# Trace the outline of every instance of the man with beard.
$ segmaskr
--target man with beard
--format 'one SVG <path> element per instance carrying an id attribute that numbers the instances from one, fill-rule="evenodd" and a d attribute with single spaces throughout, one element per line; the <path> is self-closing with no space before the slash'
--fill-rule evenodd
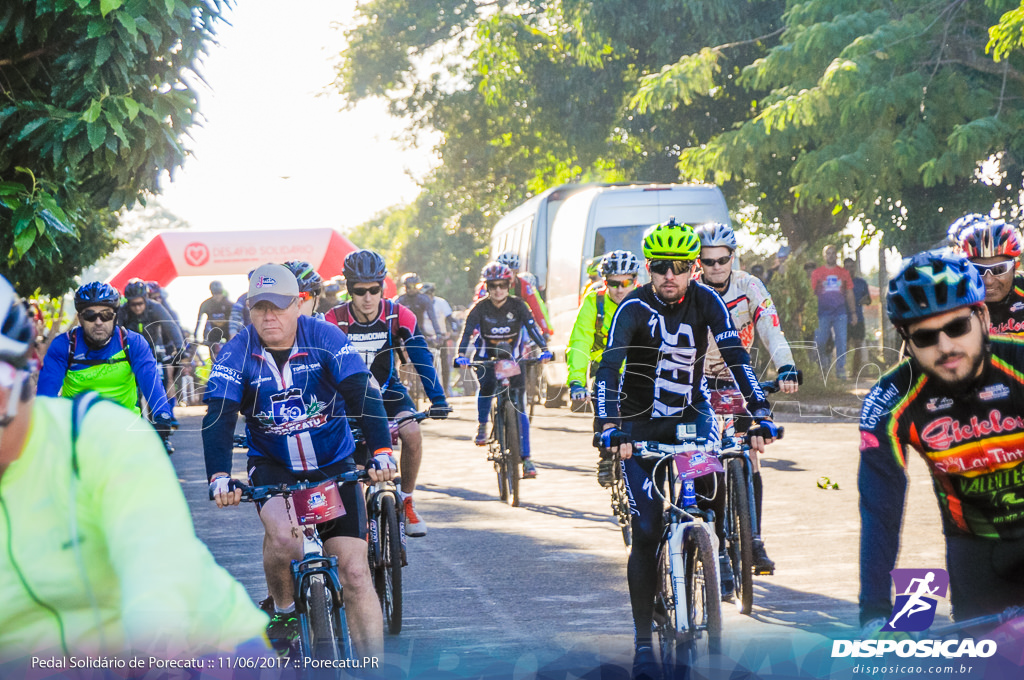
<path id="1" fill-rule="evenodd" d="M 862 524 L 860 555 L 860 620 L 867 634 L 877 631 L 893 612 L 890 573 L 896 562 L 907 485 L 905 446 L 917 449 L 929 466 L 946 536 L 946 558 L 954 619 L 958 620 L 1001 611 L 1010 605 L 1024 605 L 1024 508 L 1018 500 L 1024 492 L 1020 475 L 1024 432 L 1024 375 L 1017 367 L 1024 365 L 1024 343 L 1007 336 L 989 336 L 990 319 L 981 275 L 964 257 L 933 250 L 912 256 L 888 285 L 887 314 L 906 343 L 908 358 L 882 376 L 864 401 L 861 415 L 860 510 Z"/>
<path id="2" fill-rule="evenodd" d="M 114 324 L 121 297 L 114 287 L 102 282 L 90 282 L 76 290 L 74 301 L 80 325 L 56 337 L 49 347 L 39 378 L 38 395 L 48 397 L 62 396 L 70 398 L 87 391 L 94 391 L 139 415 L 140 411 L 140 395 L 145 398 L 156 429 L 163 439 L 168 453 L 174 452 L 169 439 L 173 428 L 177 426 L 170 403 L 160 381 L 158 366 L 144 336 Z"/>

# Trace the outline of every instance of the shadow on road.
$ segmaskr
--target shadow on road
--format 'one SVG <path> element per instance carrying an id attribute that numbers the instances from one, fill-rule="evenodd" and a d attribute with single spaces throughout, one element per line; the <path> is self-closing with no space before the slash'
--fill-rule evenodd
<path id="1" fill-rule="evenodd" d="M 760 457 L 760 466 L 782 471 L 791 471 L 798 472 L 805 471 L 806 469 L 798 466 L 794 461 L 783 459 L 771 459 L 764 457 Z"/>
<path id="2" fill-rule="evenodd" d="M 755 605 L 752 618 L 764 622 L 778 624 L 820 634 L 828 637 L 849 635 L 858 617 L 858 607 L 856 603 L 817 594 L 794 590 L 783 586 L 775 585 L 764 579 L 758 579 L 755 583 Z"/>

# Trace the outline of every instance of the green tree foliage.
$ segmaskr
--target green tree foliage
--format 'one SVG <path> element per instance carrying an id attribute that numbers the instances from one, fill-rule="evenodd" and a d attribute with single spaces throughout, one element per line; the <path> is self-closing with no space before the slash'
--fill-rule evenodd
<path id="1" fill-rule="evenodd" d="M 849 218 L 861 217 L 871 226 L 887 230 L 887 243 L 908 252 L 940 240 L 948 223 L 965 212 L 985 212 L 994 204 L 1007 214 L 1015 209 L 1021 188 L 1022 102 L 1019 93 L 1024 77 L 1024 58 L 1008 51 L 1009 42 L 996 43 L 997 53 L 1007 59 L 998 64 L 985 54 L 990 27 L 1018 3 L 1005 1 L 929 0 L 895 3 L 884 0 L 812 0 L 788 3 L 782 39 L 765 54 L 743 66 L 737 83 L 750 91 L 767 93 L 753 100 L 744 121 L 705 144 L 684 149 L 679 164 L 682 174 L 719 182 L 741 181 L 747 184 L 747 199 L 756 204 L 758 193 L 780 205 L 790 203 L 788 214 L 778 213 L 785 233 L 791 237 L 799 234 L 786 229 L 785 219 L 814 226 L 819 237 L 843 227 Z M 710 98 L 721 80 L 708 72 L 706 51 L 684 55 L 656 77 L 647 79 L 633 102 L 640 108 L 674 106 L 704 89 Z M 984 182 L 979 175 L 988 159 L 997 159 L 994 177 Z M 1020 24 L 1008 20 L 1002 37 L 1020 36 Z"/>
<path id="2" fill-rule="evenodd" d="M 12 0 L 0 4 L 0 247 L 0 269 L 24 294 L 37 289 L 56 296 L 69 289 L 79 271 L 116 247 L 116 212 L 157 191 L 159 175 L 181 166 L 187 153 L 183 140 L 198 116 L 196 94 L 184 78 L 194 69 L 230 0 Z"/>

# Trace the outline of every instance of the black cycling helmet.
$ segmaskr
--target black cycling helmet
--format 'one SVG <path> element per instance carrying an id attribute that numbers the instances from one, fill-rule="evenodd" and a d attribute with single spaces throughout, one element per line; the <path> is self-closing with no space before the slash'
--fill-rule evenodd
<path id="1" fill-rule="evenodd" d="M 124 294 L 125 298 L 130 300 L 136 298 L 148 298 L 146 282 L 139 278 L 133 278 L 128 281 L 125 287 Z"/>
<path id="2" fill-rule="evenodd" d="M 214 280 L 209 285 L 209 289 L 212 295 L 219 295 L 225 292 L 221 282 Z"/>
<path id="3" fill-rule="evenodd" d="M 432 282 L 423 282 L 419 288 L 420 292 L 426 294 L 430 294 L 436 291 L 436 284 Z"/>
<path id="4" fill-rule="evenodd" d="M 26 305 L 18 296 L 9 282 L 0 276 L 0 360 L 18 369 L 26 367 L 31 354 L 36 334 L 35 324 Z"/>
<path id="5" fill-rule="evenodd" d="M 343 268 L 346 284 L 382 282 L 387 275 L 387 268 L 384 259 L 377 253 L 371 250 L 364 249 L 353 252 L 346 256 Z"/>
<path id="6" fill-rule="evenodd" d="M 116 310 L 120 304 L 121 296 L 117 290 L 107 283 L 96 281 L 81 286 L 76 292 L 74 298 L 75 309 L 79 312 L 90 306 L 99 305 L 106 306 Z"/>
<path id="7" fill-rule="evenodd" d="M 314 296 L 320 295 L 323 289 L 321 276 L 308 262 L 296 260 L 289 260 L 283 264 L 294 274 L 299 286 L 300 293 L 304 293 Z"/>

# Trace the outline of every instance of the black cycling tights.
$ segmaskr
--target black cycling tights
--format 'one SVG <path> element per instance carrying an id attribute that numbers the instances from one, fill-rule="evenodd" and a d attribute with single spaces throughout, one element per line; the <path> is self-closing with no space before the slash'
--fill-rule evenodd
<path id="1" fill-rule="evenodd" d="M 947 536 L 947 568 L 950 578 L 950 594 L 953 618 L 958 621 L 983 615 L 997 613 L 1010 606 L 1024 606 L 1024 539 L 1010 540 L 996 540 L 967 536 Z"/>

